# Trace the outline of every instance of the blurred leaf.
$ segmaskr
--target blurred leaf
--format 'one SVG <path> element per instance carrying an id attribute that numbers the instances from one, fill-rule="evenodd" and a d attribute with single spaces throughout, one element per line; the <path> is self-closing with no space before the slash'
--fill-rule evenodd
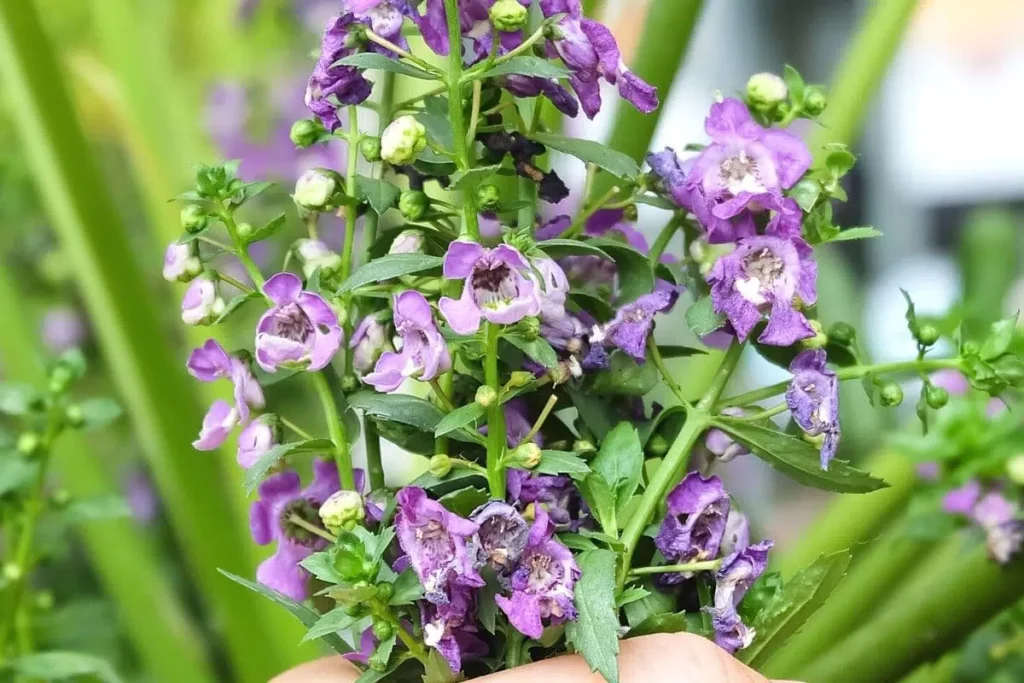
<path id="1" fill-rule="evenodd" d="M 267 223 L 253 232 L 246 240 L 247 244 L 252 244 L 269 238 L 275 235 L 286 225 L 287 217 L 285 213 L 281 213 L 272 219 Z M 267 183 L 268 187 L 273 184 Z"/>
<path id="2" fill-rule="evenodd" d="M 393 592 L 388 604 L 392 606 L 401 606 L 411 604 L 421 599 L 424 594 L 424 589 L 418 577 L 412 568 L 408 568 L 399 575 L 393 583 Z"/>
<path id="3" fill-rule="evenodd" d="M 374 69 L 386 71 L 422 80 L 438 80 L 437 76 L 417 67 L 387 57 L 378 53 L 370 52 L 364 52 L 346 56 L 331 66 L 351 66 L 363 69 Z"/>
<path id="4" fill-rule="evenodd" d="M 792 187 L 789 191 L 789 195 L 798 205 L 805 212 L 810 212 L 818 201 L 821 196 L 822 190 L 820 183 L 812 178 L 805 178 Z"/>
<path id="5" fill-rule="evenodd" d="M 795 102 L 802 102 L 805 86 L 805 81 L 799 72 L 793 67 L 787 64 L 784 68 L 783 75 L 783 79 L 786 85 L 790 95 Z"/>
<path id="6" fill-rule="evenodd" d="M 369 262 L 357 269 L 339 288 L 338 294 L 342 294 L 367 285 L 392 279 L 400 276 L 441 267 L 443 261 L 441 257 L 419 254 L 400 253 L 387 255 Z"/>
<path id="7" fill-rule="evenodd" d="M 303 642 L 327 636 L 340 637 L 336 635 L 338 631 L 346 631 L 351 628 L 359 621 L 359 617 L 354 617 L 347 614 L 348 607 L 338 606 L 320 617 L 309 629 L 303 638 Z"/>
<path id="8" fill-rule="evenodd" d="M 82 428 L 87 429 L 93 429 L 106 426 L 122 416 L 123 410 L 117 401 L 107 398 L 91 398 L 78 403 L 84 422 Z"/>
<path id="9" fill-rule="evenodd" d="M 586 551 L 577 558 L 581 574 L 575 588 L 575 603 L 578 613 L 578 619 L 568 623 L 566 629 L 566 639 L 587 662 L 592 670 L 600 673 L 608 683 L 618 683 L 618 655 L 619 649 L 618 634 L 619 628 L 618 611 L 615 605 L 615 589 L 616 553 L 609 550 Z"/>
<path id="10" fill-rule="evenodd" d="M 381 394 L 370 391 L 359 391 L 349 396 L 349 405 L 372 416 L 414 427 L 418 430 L 433 433 L 443 416 L 440 410 L 428 401 L 414 396 L 399 394 Z"/>
<path id="11" fill-rule="evenodd" d="M 1013 342 L 1020 313 L 1018 312 L 1012 316 L 999 321 L 992 325 L 990 334 L 981 347 L 980 356 L 983 360 L 992 361 L 1008 352 Z"/>
<path id="12" fill-rule="evenodd" d="M 649 260 L 645 255 L 622 243 L 610 239 L 599 238 L 589 240 L 590 244 L 599 248 L 607 254 L 616 264 L 618 287 L 619 291 L 616 303 L 620 305 L 631 302 L 642 296 L 653 291 L 655 284 L 655 276 Z"/>
<path id="13" fill-rule="evenodd" d="M 591 140 L 568 138 L 548 133 L 533 133 L 530 138 L 550 148 L 575 157 L 586 163 L 591 163 L 622 179 L 633 179 L 639 174 L 639 168 L 636 162 L 629 156 L 602 144 Z"/>
<path id="14" fill-rule="evenodd" d="M 874 238 L 883 236 L 882 232 L 872 227 L 853 227 L 851 228 L 846 228 L 827 241 L 830 242 L 838 242 Z"/>
<path id="15" fill-rule="evenodd" d="M 218 318 L 214 321 L 214 325 L 218 325 L 223 322 L 240 309 L 242 306 L 251 301 L 264 298 L 260 291 L 251 291 L 245 293 L 239 294 L 228 301 L 224 310 Z"/>
<path id="16" fill-rule="evenodd" d="M 109 495 L 105 496 L 78 500 L 73 500 L 63 514 L 69 522 L 75 523 L 128 518 L 132 517 L 132 510 L 125 498 L 119 495 Z"/>
<path id="17" fill-rule="evenodd" d="M 33 410 L 33 406 L 41 405 L 42 397 L 41 393 L 32 386 L 12 383 L 2 383 L 0 387 L 0 413 L 16 416 L 26 415 Z"/>
<path id="18" fill-rule="evenodd" d="M 631 355 L 616 349 L 610 356 L 608 368 L 594 373 L 592 388 L 594 392 L 604 395 L 611 395 L 641 397 L 646 395 L 658 384 L 660 376 L 653 362 L 647 362 L 640 365 Z"/>
<path id="19" fill-rule="evenodd" d="M 52 651 L 24 655 L 5 663 L 2 668 L 12 669 L 25 678 L 54 681 L 66 680 L 80 676 L 92 676 L 104 683 L 123 683 L 121 679 L 107 662 L 95 656 L 72 652 Z"/>
<path id="20" fill-rule="evenodd" d="M 28 485 L 35 477 L 38 471 L 38 463 L 24 460 L 17 454 L 12 453 L 0 455 L 0 496 Z"/>
<path id="21" fill-rule="evenodd" d="M 700 355 L 705 355 L 707 351 L 697 348 L 680 345 L 667 345 L 659 344 L 658 348 L 663 359 L 671 359 L 689 357 Z"/>

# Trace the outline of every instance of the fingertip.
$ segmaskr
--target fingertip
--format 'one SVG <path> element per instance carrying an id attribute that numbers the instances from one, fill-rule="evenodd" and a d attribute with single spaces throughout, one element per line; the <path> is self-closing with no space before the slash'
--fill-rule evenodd
<path id="1" fill-rule="evenodd" d="M 272 679 L 269 683 L 352 683 L 359 677 L 360 673 L 353 665 L 339 656 L 332 656 L 306 663 L 288 671 Z"/>

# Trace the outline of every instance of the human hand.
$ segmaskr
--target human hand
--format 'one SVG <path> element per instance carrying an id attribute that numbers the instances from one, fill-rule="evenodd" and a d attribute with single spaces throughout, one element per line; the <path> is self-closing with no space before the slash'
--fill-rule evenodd
<path id="1" fill-rule="evenodd" d="M 767 679 L 734 659 L 708 640 L 698 636 L 683 633 L 654 635 L 625 641 L 621 644 L 620 665 L 621 683 L 768 683 Z M 565 656 L 499 673 L 480 679 L 481 683 L 530 683 L 535 680 L 550 683 L 602 683 L 599 674 L 592 674 L 584 661 L 579 656 Z M 339 657 L 332 657 L 303 665 L 274 679 L 271 683 L 353 683 L 359 674 L 355 667 Z"/>

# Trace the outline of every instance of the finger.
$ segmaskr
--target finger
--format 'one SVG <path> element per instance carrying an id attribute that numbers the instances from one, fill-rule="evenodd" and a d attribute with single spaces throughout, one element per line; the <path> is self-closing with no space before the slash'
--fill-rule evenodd
<path id="1" fill-rule="evenodd" d="M 321 659 L 301 665 L 272 679 L 269 683 L 352 683 L 359 677 L 360 673 L 356 667 L 339 656 L 335 656 Z"/>

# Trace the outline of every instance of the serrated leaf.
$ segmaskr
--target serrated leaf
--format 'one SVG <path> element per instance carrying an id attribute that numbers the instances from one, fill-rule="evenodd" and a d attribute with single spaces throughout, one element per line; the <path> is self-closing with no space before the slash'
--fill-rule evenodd
<path id="1" fill-rule="evenodd" d="M 803 440 L 766 427 L 725 417 L 715 419 L 715 425 L 748 446 L 753 453 L 772 466 L 801 484 L 824 490 L 845 493 L 866 493 L 889 486 L 885 482 L 855 468 L 841 460 L 831 460 L 828 470 L 821 470 L 819 450 Z"/>
<path id="2" fill-rule="evenodd" d="M 726 319 L 724 315 L 715 312 L 711 296 L 706 296 L 697 300 L 686 312 L 686 321 L 690 330 L 699 337 L 704 336 L 721 328 Z"/>
<path id="3" fill-rule="evenodd" d="M 222 569 L 217 569 L 220 573 L 232 581 L 270 599 L 276 603 L 286 608 L 291 614 L 308 628 L 316 624 L 321 616 L 309 608 L 261 584 L 253 582 Z M 322 637 L 324 641 L 338 654 L 348 654 L 352 649 L 340 638 L 333 634 Z"/>
<path id="4" fill-rule="evenodd" d="M 355 181 L 359 199 L 367 201 L 375 213 L 381 215 L 397 203 L 401 195 L 401 189 L 389 181 L 361 176 L 356 176 Z"/>
<path id="5" fill-rule="evenodd" d="M 303 559 L 299 564 L 316 578 L 327 583 L 337 584 L 344 581 L 335 568 L 334 563 L 334 557 L 330 551 L 321 551 L 313 554 Z"/>
<path id="6" fill-rule="evenodd" d="M 363 69 L 375 69 L 390 72 L 423 80 L 437 80 L 438 77 L 420 68 L 387 57 L 378 53 L 370 52 L 362 52 L 345 57 L 336 62 L 331 66 L 351 66 Z"/>
<path id="7" fill-rule="evenodd" d="M 445 415 L 438 423 L 434 431 L 435 436 L 440 437 L 454 431 L 465 427 L 474 428 L 476 420 L 480 419 L 486 412 L 486 408 L 482 405 L 475 402 L 460 407 Z"/>
<path id="8" fill-rule="evenodd" d="M 283 458 L 290 454 L 302 452 L 328 452 L 333 451 L 334 445 L 329 439 L 314 439 L 307 441 L 299 441 L 280 444 L 274 447 L 261 456 L 245 474 L 244 479 L 244 486 L 247 494 L 251 494 L 270 470 Z"/>
<path id="9" fill-rule="evenodd" d="M 575 479 L 585 478 L 591 471 L 588 463 L 574 453 L 566 451 L 544 450 L 540 462 L 533 471 L 543 474 L 566 474 Z"/>
<path id="10" fill-rule="evenodd" d="M 619 650 L 618 633 L 619 628 L 618 611 L 615 605 L 615 587 L 616 553 L 609 550 L 586 551 L 577 558 L 581 575 L 575 587 L 575 603 L 578 614 L 577 620 L 568 623 L 566 629 L 567 640 L 586 661 L 592 670 L 600 673 L 608 683 L 618 683 L 619 679 L 617 658 Z"/>
<path id="11" fill-rule="evenodd" d="M 792 187 L 789 191 L 789 195 L 798 205 L 805 212 L 810 212 L 818 201 L 822 193 L 822 188 L 820 183 L 812 178 L 805 178 Z"/>
<path id="12" fill-rule="evenodd" d="M 0 496 L 28 485 L 35 477 L 38 471 L 38 463 L 24 460 L 12 454 L 0 458 Z"/>
<path id="13" fill-rule="evenodd" d="M 358 619 L 346 613 L 346 608 L 340 606 L 333 609 L 322 616 L 310 627 L 300 642 L 305 642 L 330 635 L 335 634 L 339 631 L 347 630 L 354 626 Z"/>
<path id="14" fill-rule="evenodd" d="M 827 240 L 829 243 L 881 237 L 884 233 L 872 227 L 853 227 L 844 229 L 840 232 Z"/>
<path id="15" fill-rule="evenodd" d="M 413 396 L 401 394 L 381 394 L 370 391 L 359 391 L 349 396 L 349 406 L 361 410 L 374 417 L 407 425 L 422 431 L 433 433 L 443 416 L 439 409 L 426 400 Z"/>
<path id="16" fill-rule="evenodd" d="M 409 568 L 404 571 L 397 577 L 393 583 L 393 592 L 388 605 L 395 606 L 399 606 L 411 604 L 421 599 L 424 594 L 424 589 L 418 577 L 413 569 Z"/>
<path id="17" fill-rule="evenodd" d="M 214 322 L 215 325 L 223 322 L 236 312 L 243 306 L 250 301 L 262 298 L 262 294 L 257 291 L 250 291 L 236 296 L 229 300 L 220 316 Z"/>
<path id="18" fill-rule="evenodd" d="M 979 355 L 984 361 L 993 361 L 1008 352 L 1014 339 L 1020 314 L 1019 312 L 1012 316 L 992 324 L 990 335 L 983 343 Z"/>
<path id="19" fill-rule="evenodd" d="M 856 156 L 846 148 L 834 150 L 828 153 L 825 161 L 826 167 L 835 179 L 845 175 L 852 169 L 856 163 Z"/>
<path id="20" fill-rule="evenodd" d="M 286 225 L 287 217 L 286 213 L 281 213 L 272 219 L 267 223 L 255 231 L 247 238 L 246 243 L 250 244 L 271 238 L 275 235 Z"/>
<path id="21" fill-rule="evenodd" d="M 27 679 L 33 680 L 56 681 L 71 679 L 81 676 L 90 676 L 104 683 L 121 683 L 122 679 L 117 674 L 109 663 L 102 659 L 93 655 L 66 651 L 51 651 L 23 655 L 1 665 L 0 669 L 11 669 Z"/>
<path id="22" fill-rule="evenodd" d="M 622 179 L 633 179 L 639 174 L 639 167 L 633 158 L 623 153 L 591 140 L 569 138 L 547 133 L 533 133 L 530 138 L 550 148 L 573 156 L 586 163 L 592 163 L 606 171 Z"/>
<path id="23" fill-rule="evenodd" d="M 389 254 L 365 264 L 353 273 L 339 288 L 338 294 L 342 294 L 353 290 L 359 287 L 392 279 L 404 275 L 442 267 L 443 258 L 424 254 Z"/>
<path id="24" fill-rule="evenodd" d="M 475 78 L 482 79 L 517 74 L 532 77 L 560 80 L 566 78 L 570 75 L 566 68 L 548 60 L 533 56 L 518 56 L 497 65 L 480 74 Z"/>
<path id="25" fill-rule="evenodd" d="M 33 386 L 11 383 L 2 383 L 0 387 L 0 413 L 16 416 L 28 414 L 41 399 L 41 394 Z"/>
<path id="26" fill-rule="evenodd" d="M 393 634 L 379 643 L 370 659 L 371 670 L 386 668 L 396 643 L 397 635 Z"/>
<path id="27" fill-rule="evenodd" d="M 820 558 L 786 582 L 783 588 L 759 613 L 753 625 L 757 636 L 751 646 L 741 651 L 737 655 L 740 660 L 755 668 L 759 668 L 792 637 L 825 602 L 842 580 L 851 560 L 850 550 L 843 550 Z"/>
<path id="28" fill-rule="evenodd" d="M 83 401 L 78 404 L 83 420 L 82 429 L 91 429 L 103 427 L 117 420 L 124 412 L 116 400 L 108 398 L 91 398 Z"/>
<path id="29" fill-rule="evenodd" d="M 579 488 L 581 494 L 604 531 L 610 535 L 617 535 L 618 528 L 615 491 L 600 473 L 592 472 L 587 478 L 580 483 Z"/>
<path id="30" fill-rule="evenodd" d="M 623 506 L 639 485 L 643 467 L 643 452 L 637 429 L 629 422 L 621 422 L 607 434 L 603 440 L 598 454 L 591 463 L 591 470 L 602 477 L 609 485 L 614 494 L 617 513 L 621 513 Z"/>
<path id="31" fill-rule="evenodd" d="M 501 164 L 482 166 L 463 171 L 461 170 L 452 175 L 450 180 L 449 191 L 454 191 L 474 186 L 483 180 L 493 175 L 501 169 Z"/>
<path id="32" fill-rule="evenodd" d="M 63 512 L 64 519 L 72 523 L 77 523 L 128 518 L 132 516 L 132 508 L 122 495 L 107 495 L 73 500 Z"/>
<path id="33" fill-rule="evenodd" d="M 616 603 L 617 607 L 621 608 L 626 605 L 646 598 L 652 593 L 648 590 L 639 586 L 630 586 L 624 590 L 617 598 Z"/>
<path id="34" fill-rule="evenodd" d="M 524 353 L 531 359 L 549 369 L 556 367 L 559 361 L 557 354 L 551 345 L 546 340 L 539 336 L 532 341 L 528 341 L 518 334 L 509 334 L 504 336 L 504 339 Z"/>

